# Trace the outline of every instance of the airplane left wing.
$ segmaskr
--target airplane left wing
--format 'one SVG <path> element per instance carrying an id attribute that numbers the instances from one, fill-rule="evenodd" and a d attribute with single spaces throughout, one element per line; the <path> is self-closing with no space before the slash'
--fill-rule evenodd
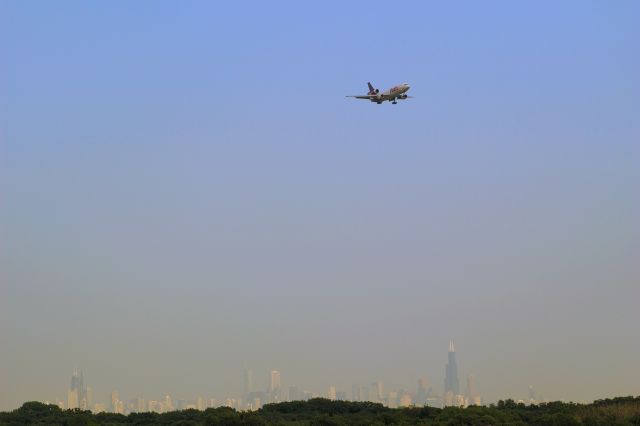
<path id="1" fill-rule="evenodd" d="M 375 95 L 348 95 L 345 97 L 352 97 L 358 99 L 372 99 L 370 98 L 377 96 Z"/>

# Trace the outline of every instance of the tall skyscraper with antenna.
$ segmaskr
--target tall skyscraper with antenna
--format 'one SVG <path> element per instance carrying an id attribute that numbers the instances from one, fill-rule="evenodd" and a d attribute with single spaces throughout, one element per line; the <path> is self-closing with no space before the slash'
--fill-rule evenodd
<path id="1" fill-rule="evenodd" d="M 84 383 L 84 379 L 82 371 L 78 372 L 76 368 L 73 373 L 67 395 L 67 407 L 70 409 L 80 408 L 84 410 L 91 409 L 91 402 L 87 392 L 87 388 Z"/>
<path id="2" fill-rule="evenodd" d="M 448 355 L 448 360 L 445 371 L 444 392 L 444 406 L 454 405 L 456 396 L 460 394 L 457 365 L 453 341 L 450 341 Z"/>

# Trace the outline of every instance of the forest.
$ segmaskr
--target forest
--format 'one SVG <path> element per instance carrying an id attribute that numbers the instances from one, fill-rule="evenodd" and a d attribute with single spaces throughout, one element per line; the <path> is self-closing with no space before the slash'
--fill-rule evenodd
<path id="1" fill-rule="evenodd" d="M 412 407 L 392 409 L 377 403 L 363 402 L 334 401 L 320 398 L 266 405 L 258 411 L 237 411 L 227 407 L 213 408 L 201 411 L 191 409 L 160 414 L 150 412 L 125 415 L 110 413 L 93 414 L 89 411 L 75 410 L 63 410 L 56 406 L 35 402 L 26 402 L 16 410 L 0 413 L 0 425 L 195 425 L 319 425 L 524 425 L 556 426 L 575 425 L 636 425 L 640 425 L 640 397 L 629 396 L 595 401 L 589 404 L 553 402 L 536 405 L 527 405 L 508 400 L 485 406 L 474 406 L 463 408 Z"/>

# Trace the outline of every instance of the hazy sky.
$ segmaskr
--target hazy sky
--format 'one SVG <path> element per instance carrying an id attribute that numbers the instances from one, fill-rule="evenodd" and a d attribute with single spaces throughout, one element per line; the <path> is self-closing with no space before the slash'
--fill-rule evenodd
<path id="1" fill-rule="evenodd" d="M 70 2 L 1 1 L 0 6 L 0 409 L 11 409 L 26 400 L 64 399 L 74 366 L 82 369 L 99 402 L 114 388 L 124 397 L 158 398 L 168 392 L 178 399 L 239 394 L 243 368 L 253 368 L 257 388 L 266 385 L 269 369 L 282 370 L 282 382 L 323 394 L 330 384 L 349 392 L 352 384 L 382 380 L 386 388 L 414 389 L 417 378 L 423 375 L 441 393 L 449 338 L 456 342 L 461 384 L 471 371 L 485 400 L 524 397 L 530 384 L 548 399 L 581 400 L 640 393 L 640 54 L 639 1 L 487 2 Z M 391 106 L 348 99 L 343 95 L 366 93 L 367 80 L 382 89 L 409 81 L 414 99 Z"/>

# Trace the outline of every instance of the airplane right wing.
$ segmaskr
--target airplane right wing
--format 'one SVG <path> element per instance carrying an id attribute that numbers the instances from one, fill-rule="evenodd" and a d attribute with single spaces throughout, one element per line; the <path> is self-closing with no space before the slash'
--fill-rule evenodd
<path id="1" fill-rule="evenodd" d="M 358 99 L 372 99 L 370 98 L 377 96 L 375 95 L 348 95 L 345 97 L 350 97 Z"/>

